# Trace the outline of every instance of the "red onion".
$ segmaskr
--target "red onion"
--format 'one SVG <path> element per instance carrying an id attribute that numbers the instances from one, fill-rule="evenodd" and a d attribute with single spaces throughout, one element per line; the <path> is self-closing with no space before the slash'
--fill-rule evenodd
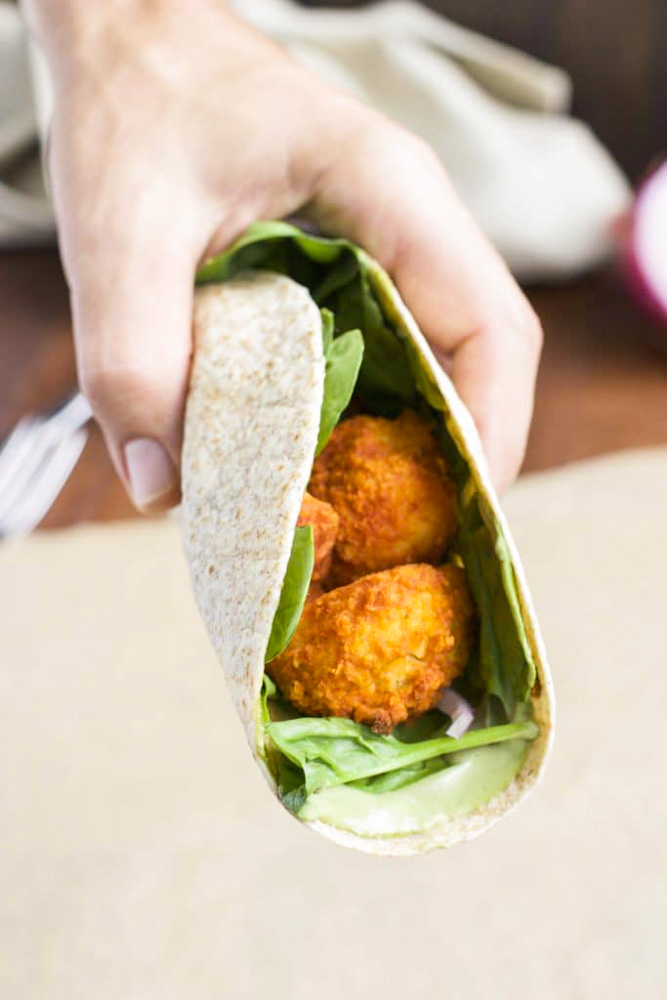
<path id="1" fill-rule="evenodd" d="M 457 739 L 461 736 L 470 728 L 474 719 L 474 708 L 454 689 L 449 687 L 444 689 L 436 705 L 438 709 L 452 719 L 451 725 L 446 731 L 447 735 Z"/>
<path id="2" fill-rule="evenodd" d="M 640 187 L 627 225 L 622 256 L 622 263 L 631 287 L 638 297 L 662 322 L 667 324 L 667 161 L 651 173 Z"/>

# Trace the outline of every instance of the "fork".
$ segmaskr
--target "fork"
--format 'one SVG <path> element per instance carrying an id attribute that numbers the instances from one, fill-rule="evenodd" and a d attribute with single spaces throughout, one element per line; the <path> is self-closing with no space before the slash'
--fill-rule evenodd
<path id="1" fill-rule="evenodd" d="M 48 413 L 28 416 L 19 421 L 2 446 L 0 453 L 0 539 L 15 538 L 29 534 L 40 522 L 50 508 L 69 477 L 83 450 L 88 436 L 87 425 L 93 414 L 83 394 L 77 393 L 57 409 Z"/>

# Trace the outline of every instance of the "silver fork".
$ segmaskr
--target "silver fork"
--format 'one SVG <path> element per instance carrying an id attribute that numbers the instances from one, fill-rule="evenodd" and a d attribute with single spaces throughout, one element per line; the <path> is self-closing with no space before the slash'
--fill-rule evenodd
<path id="1" fill-rule="evenodd" d="M 29 533 L 37 526 L 50 508 L 69 477 L 83 450 L 88 436 L 87 424 L 93 415 L 89 405 L 82 393 L 78 393 L 59 408 L 49 413 L 28 416 L 19 421 L 2 446 L 0 453 L 0 539 L 20 537 Z"/>

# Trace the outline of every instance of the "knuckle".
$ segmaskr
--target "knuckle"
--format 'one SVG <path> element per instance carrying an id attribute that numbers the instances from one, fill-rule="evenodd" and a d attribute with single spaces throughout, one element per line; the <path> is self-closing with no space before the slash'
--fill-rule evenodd
<path id="1" fill-rule="evenodd" d="M 390 176 L 393 174 L 402 181 L 414 174 L 436 169 L 444 172 L 436 153 L 424 140 L 374 109 L 363 107 L 355 120 L 355 126 L 345 145 L 348 165 L 351 161 L 355 168 L 367 169 L 376 175 L 380 164 L 384 173 Z"/>
<path id="2" fill-rule="evenodd" d="M 512 301 L 505 314 L 508 328 L 512 333 L 515 342 L 518 348 L 536 360 L 540 357 L 544 337 L 542 325 L 538 316 L 528 300 L 515 285 L 516 293 L 512 297 Z"/>
<path id="3" fill-rule="evenodd" d="M 436 153 L 423 139 L 395 124 L 387 121 L 383 121 L 378 127 L 379 131 L 375 139 L 376 147 L 381 150 L 387 162 L 397 170 L 402 179 L 419 177 L 425 173 L 444 172 Z"/>
<path id="4" fill-rule="evenodd" d="M 129 407 L 134 407 L 138 401 L 145 401 L 154 396 L 157 388 L 154 378 L 149 370 L 122 365 L 82 365 L 79 374 L 79 380 L 82 391 L 88 400 L 94 412 L 103 419 L 122 412 Z"/>
<path id="5" fill-rule="evenodd" d="M 401 131 L 400 141 L 404 156 L 412 161 L 416 169 L 428 171 L 437 171 L 439 174 L 444 173 L 444 169 L 438 156 L 433 147 L 420 137 L 408 132 Z"/>
<path id="6" fill-rule="evenodd" d="M 535 355 L 539 356 L 541 352 L 544 340 L 544 334 L 542 325 L 538 316 L 530 304 L 527 302 L 523 327 L 525 336 L 529 346 Z"/>

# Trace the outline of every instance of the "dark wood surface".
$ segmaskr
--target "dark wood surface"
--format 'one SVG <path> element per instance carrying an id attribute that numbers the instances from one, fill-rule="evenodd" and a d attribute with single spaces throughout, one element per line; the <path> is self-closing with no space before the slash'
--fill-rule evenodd
<path id="1" fill-rule="evenodd" d="M 607 272 L 566 287 L 532 289 L 529 294 L 545 326 L 545 349 L 538 381 L 535 416 L 523 470 L 541 470 L 621 449 L 667 443 L 667 355 L 650 345 L 652 340 L 662 340 L 667 351 L 667 332 L 642 314 L 625 293 L 613 273 Z M 0 329 L 0 437 L 26 412 L 55 405 L 76 385 L 67 291 L 56 252 L 51 249 L 0 253 L 0 295 L 2 322 Z M 95 429 L 74 474 L 43 524 L 47 528 L 83 521 L 133 517 L 132 509 L 112 469 L 99 431 Z"/>
<path id="2" fill-rule="evenodd" d="M 574 84 L 574 112 L 590 124 L 632 178 L 637 179 L 655 157 L 667 154 L 667 0 L 423 0 L 427 5 L 460 24 L 518 48 L 568 71 Z M 302 0 L 307 6 L 363 7 L 362 0 Z"/>

